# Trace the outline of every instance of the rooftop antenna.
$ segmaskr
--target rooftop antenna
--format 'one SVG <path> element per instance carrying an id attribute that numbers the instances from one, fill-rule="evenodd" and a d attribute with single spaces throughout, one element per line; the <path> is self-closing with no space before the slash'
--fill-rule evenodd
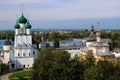
<path id="1" fill-rule="evenodd" d="M 98 23 L 98 31 L 101 31 L 100 24 L 98 21 L 97 25 Z"/>
<path id="2" fill-rule="evenodd" d="M 8 33 L 6 31 L 6 40 L 8 40 Z"/>

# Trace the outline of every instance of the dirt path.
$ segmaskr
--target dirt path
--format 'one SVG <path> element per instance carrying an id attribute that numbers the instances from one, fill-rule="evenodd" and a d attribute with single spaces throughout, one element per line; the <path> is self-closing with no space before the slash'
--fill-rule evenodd
<path id="1" fill-rule="evenodd" d="M 11 73 L 7 73 L 9 74 L 5 74 L 0 77 L 0 80 L 10 80 L 8 79 L 9 75 L 13 74 Z"/>

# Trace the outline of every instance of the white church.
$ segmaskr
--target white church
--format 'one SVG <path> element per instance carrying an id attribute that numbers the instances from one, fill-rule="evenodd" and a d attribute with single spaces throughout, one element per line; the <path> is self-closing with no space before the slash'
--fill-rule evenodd
<path id="1" fill-rule="evenodd" d="M 32 67 L 34 62 L 37 57 L 37 44 L 34 43 L 32 39 L 31 30 L 32 26 L 30 25 L 29 20 L 26 19 L 23 14 L 22 14 L 20 18 L 16 21 L 16 23 L 14 27 L 15 29 L 14 42 L 14 46 L 12 46 L 9 40 L 10 39 L 6 39 L 6 41 L 4 43 L 3 50 L 1 52 L 1 59 L 3 63 L 5 63 L 9 64 L 11 69 L 15 69 L 26 68 L 30 68 Z"/>

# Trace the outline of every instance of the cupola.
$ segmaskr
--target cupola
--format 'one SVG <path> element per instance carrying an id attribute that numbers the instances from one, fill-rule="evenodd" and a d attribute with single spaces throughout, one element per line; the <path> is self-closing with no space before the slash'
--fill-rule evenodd
<path id="1" fill-rule="evenodd" d="M 32 27 L 29 22 L 30 21 L 28 21 L 25 26 L 26 29 L 30 29 Z"/>
<path id="2" fill-rule="evenodd" d="M 20 26 L 17 21 L 16 24 L 14 26 L 15 29 L 19 29 L 20 27 Z"/>
<path id="3" fill-rule="evenodd" d="M 19 23 L 26 23 L 27 21 L 28 20 L 24 17 L 23 13 L 22 16 L 18 19 Z"/>
<path id="4" fill-rule="evenodd" d="M 4 43 L 4 45 L 11 45 L 11 43 L 9 39 L 7 38 Z"/>

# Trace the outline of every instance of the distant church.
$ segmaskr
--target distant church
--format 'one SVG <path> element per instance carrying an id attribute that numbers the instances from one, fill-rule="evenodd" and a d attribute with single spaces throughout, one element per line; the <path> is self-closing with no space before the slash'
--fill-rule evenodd
<path id="1" fill-rule="evenodd" d="M 31 31 L 32 26 L 30 25 L 29 20 L 26 19 L 23 14 L 22 14 L 20 18 L 16 21 L 16 23 L 14 27 L 15 29 L 14 42 L 14 46 L 12 46 L 9 40 L 10 39 L 6 39 L 6 41 L 4 43 L 3 50 L 1 54 L 1 60 L 4 62 L 2 63 L 7 63 L 9 64 L 11 69 L 27 68 L 31 68 L 32 67 L 34 62 L 37 57 L 37 44 L 34 43 L 32 38 Z"/>

